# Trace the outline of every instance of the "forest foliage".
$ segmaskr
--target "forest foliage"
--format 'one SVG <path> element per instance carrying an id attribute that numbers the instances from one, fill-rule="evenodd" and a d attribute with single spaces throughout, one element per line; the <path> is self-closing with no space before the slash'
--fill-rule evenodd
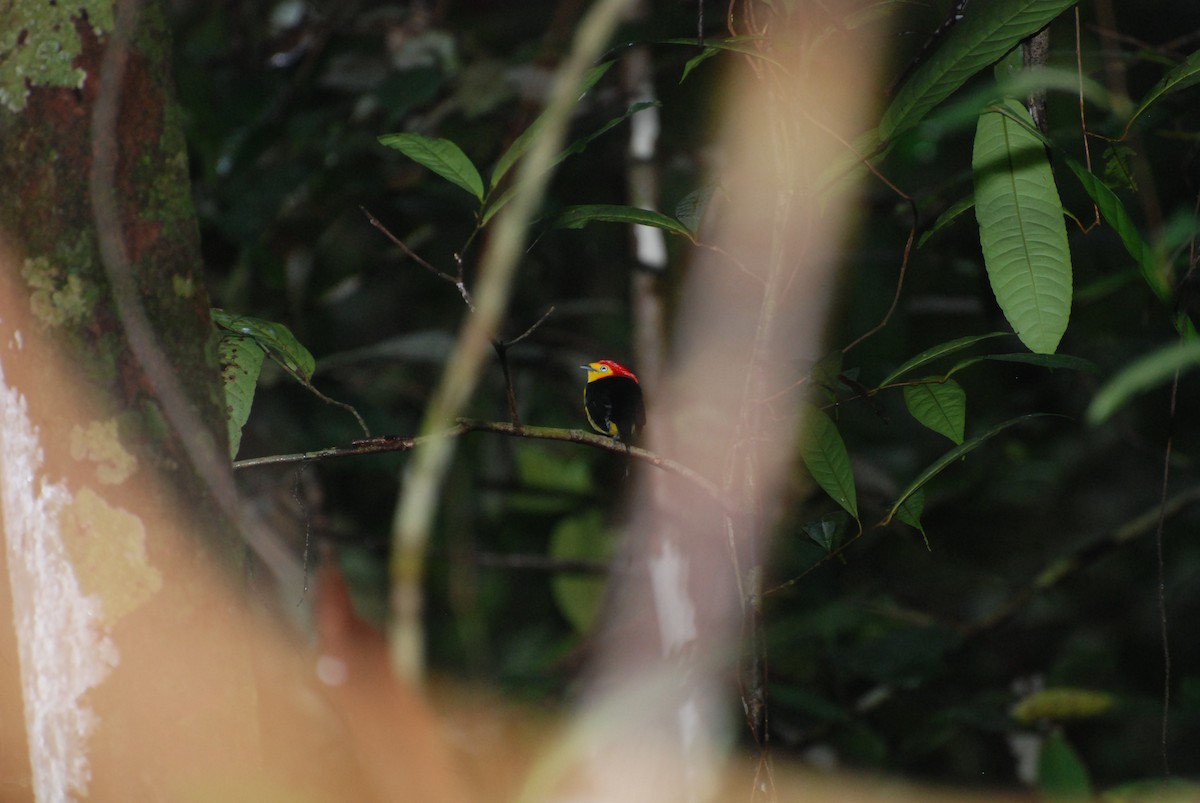
<path id="1" fill-rule="evenodd" d="M 1047 794 L 1122 789 L 1163 772 L 1199 773 L 1200 647 L 1190 635 L 1200 551 L 1187 536 L 1196 525 L 1195 330 L 1200 11 L 1189 4 L 999 0 L 969 7 L 953 25 L 954 3 L 866 5 L 828 20 L 829 30 L 869 25 L 888 47 L 876 121 L 828 171 L 830 194 L 852 173 L 864 178 L 824 353 L 791 355 L 793 380 L 810 388 L 807 429 L 772 542 L 766 603 L 771 735 L 776 753 L 963 784 L 1038 783 Z M 176 65 L 210 282 L 243 416 L 231 429 L 238 458 L 316 450 L 377 433 L 413 435 L 463 316 L 481 244 L 540 125 L 541 89 L 572 23 L 549 3 L 324 6 L 286 0 L 272 6 L 187 3 L 175 10 Z M 725 6 L 705 3 L 698 42 L 695 4 L 659 4 L 623 29 L 588 79 L 517 277 L 504 338 L 538 328 L 507 351 L 520 418 L 527 424 L 582 428 L 580 364 L 604 357 L 633 361 L 630 225 L 654 226 L 668 234 L 669 264 L 653 276 L 670 306 L 723 192 L 711 183 L 711 116 L 730 62 L 771 58 L 725 28 Z M 520 699 L 564 699 L 602 597 L 604 563 L 617 549 L 625 464 L 610 453 L 561 442 L 464 436 L 435 538 L 427 602 L 433 669 L 499 686 Z M 383 619 L 389 526 L 404 455 L 375 455 L 239 473 L 243 485 L 274 505 L 301 550 L 307 538 L 333 543 L 365 609 Z M 628 121 L 648 110 L 661 116 L 658 208 L 631 205 L 626 181 Z M 634 45 L 650 47 L 656 99 L 632 99 L 620 84 L 621 60 Z M 503 422 L 510 414 L 499 364 L 483 377 L 470 414 Z M 1030 55 L 1029 41 L 1046 29 L 1046 56 Z M 1164 687 L 1171 691 L 1165 744 L 1161 741 Z M 1044 91 L 1044 116 L 1027 108 Z M 1164 631 L 1172 669 L 1164 673 Z"/>

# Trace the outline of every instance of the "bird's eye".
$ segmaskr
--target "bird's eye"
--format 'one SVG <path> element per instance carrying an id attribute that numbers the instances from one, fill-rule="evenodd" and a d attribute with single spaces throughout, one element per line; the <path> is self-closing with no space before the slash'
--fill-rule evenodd
<path id="1" fill-rule="evenodd" d="M 608 366 L 604 365 L 606 366 L 601 366 L 601 372 L 607 372 L 610 370 Z"/>

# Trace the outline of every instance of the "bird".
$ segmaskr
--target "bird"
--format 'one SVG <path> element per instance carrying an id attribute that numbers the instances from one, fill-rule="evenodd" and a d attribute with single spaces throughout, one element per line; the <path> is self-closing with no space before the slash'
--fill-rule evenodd
<path id="1" fill-rule="evenodd" d="M 584 389 L 584 407 L 586 416 L 593 429 L 629 446 L 646 423 L 646 417 L 641 387 L 635 374 L 623 365 L 611 360 L 601 360 L 580 367 L 587 372 L 587 379 Z"/>

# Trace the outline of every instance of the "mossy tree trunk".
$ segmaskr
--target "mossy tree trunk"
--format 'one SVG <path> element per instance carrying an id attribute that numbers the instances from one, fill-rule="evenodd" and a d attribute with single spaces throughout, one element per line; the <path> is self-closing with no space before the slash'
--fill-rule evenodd
<path id="1" fill-rule="evenodd" d="M 213 553 L 231 558 L 237 542 L 213 497 L 231 498 L 223 404 L 178 110 L 172 98 L 167 31 L 156 2 L 13 2 L 0 11 L 0 405 L 0 486 L 5 544 L 0 575 L 6 582 L 0 620 L 16 624 L 0 633 L 0 774 L 6 799 L 166 799 L 179 796 L 178 778 L 243 765 L 258 752 L 253 663 L 231 601 L 204 569 Z M 119 31 L 129 47 L 110 49 Z M 121 81 L 106 88 L 104 70 Z M 107 102 L 116 116 L 96 113 Z M 27 742 L 27 757 L 12 748 Z"/>

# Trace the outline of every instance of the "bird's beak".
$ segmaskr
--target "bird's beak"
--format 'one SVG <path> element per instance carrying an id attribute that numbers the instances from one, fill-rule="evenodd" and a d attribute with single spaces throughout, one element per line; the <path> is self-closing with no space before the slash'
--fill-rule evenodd
<path id="1" fill-rule="evenodd" d="M 589 365 L 581 365 L 583 366 L 579 366 L 582 370 L 589 371 L 593 370 L 591 369 L 593 368 Z"/>

